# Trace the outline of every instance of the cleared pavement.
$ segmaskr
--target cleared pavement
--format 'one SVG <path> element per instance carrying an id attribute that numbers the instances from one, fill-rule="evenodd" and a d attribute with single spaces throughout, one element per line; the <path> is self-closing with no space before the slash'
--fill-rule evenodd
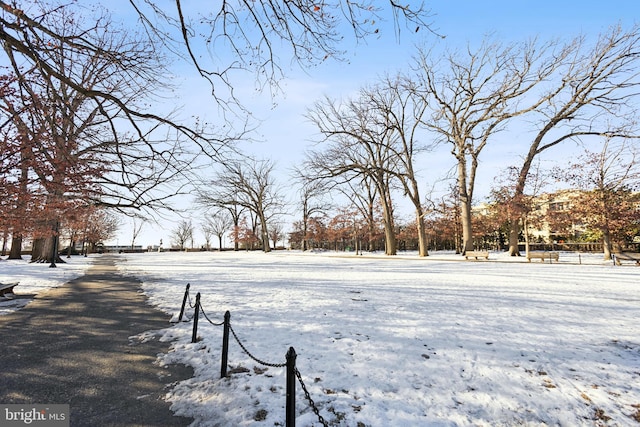
<path id="1" fill-rule="evenodd" d="M 105 255 L 98 258 L 86 275 L 40 295 L 26 307 L 7 316 L 0 316 L 0 404 L 24 403 L 35 404 L 70 404 L 71 426 L 181 426 L 190 424 L 191 419 L 173 416 L 168 404 L 162 398 L 172 383 L 192 376 L 192 369 L 181 365 L 162 367 L 155 364 L 157 354 L 169 350 L 169 343 L 162 343 L 155 339 L 147 341 L 129 338 L 143 332 L 167 327 L 169 317 L 147 304 L 138 281 L 120 275 L 115 268 L 113 256 Z"/>

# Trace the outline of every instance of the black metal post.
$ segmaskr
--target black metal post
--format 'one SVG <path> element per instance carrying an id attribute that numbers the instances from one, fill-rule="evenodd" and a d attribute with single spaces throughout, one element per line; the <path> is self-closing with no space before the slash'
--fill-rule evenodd
<path id="1" fill-rule="evenodd" d="M 196 296 L 196 301 L 195 306 L 193 327 L 192 338 L 192 343 L 198 342 L 197 341 L 197 329 L 199 316 L 200 304 L 200 293 L 198 292 Z"/>
<path id="2" fill-rule="evenodd" d="M 222 348 L 221 371 L 221 379 L 227 376 L 228 353 L 229 341 L 230 317 L 230 312 L 226 310 L 224 317 L 223 341 Z"/>
<path id="3" fill-rule="evenodd" d="M 49 268 L 56 268 L 56 261 L 58 254 L 58 247 L 59 221 L 56 221 L 54 229 L 53 244 L 51 258 L 51 262 L 49 266 Z"/>
<path id="4" fill-rule="evenodd" d="M 185 308 L 189 293 L 190 286 L 189 282 L 186 286 L 186 290 L 185 291 L 181 308 L 178 320 L 178 323 L 182 321 L 183 316 Z"/>
<path id="5" fill-rule="evenodd" d="M 296 369 L 296 361 L 297 355 L 293 347 L 290 347 L 286 355 L 286 366 L 287 370 L 286 379 L 286 419 L 285 423 L 286 427 L 295 427 L 295 389 L 296 377 L 295 373 Z"/>

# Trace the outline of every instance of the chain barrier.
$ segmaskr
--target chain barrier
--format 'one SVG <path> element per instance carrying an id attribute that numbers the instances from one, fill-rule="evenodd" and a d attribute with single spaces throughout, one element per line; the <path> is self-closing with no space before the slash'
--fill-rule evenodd
<path id="1" fill-rule="evenodd" d="M 212 325 L 215 326 L 220 326 L 224 325 L 224 321 L 219 323 L 216 323 L 210 320 L 210 319 L 207 315 L 202 307 L 202 305 L 200 305 L 200 311 L 208 322 Z"/>
<path id="2" fill-rule="evenodd" d="M 287 367 L 287 418 L 286 426 L 295 426 L 295 376 L 302 387 L 305 397 L 322 426 L 326 427 L 330 426 L 327 422 L 321 415 L 305 384 L 299 371 L 295 366 L 295 351 L 292 346 L 286 356 L 287 360 L 285 363 L 271 363 L 263 361 L 252 354 L 241 341 L 230 323 L 230 312 L 226 312 L 224 321 L 219 323 L 213 322 L 208 316 L 202 307 L 200 299 L 200 292 L 196 296 L 196 300 L 195 307 L 191 302 L 189 287 L 188 283 L 183 300 L 183 308 L 179 316 L 182 317 L 185 303 L 188 299 L 189 307 L 196 308 L 193 319 L 194 323 L 192 337 L 192 342 L 197 342 L 197 326 L 199 317 L 201 312 L 205 319 L 213 326 L 224 326 L 223 343 L 223 351 L 221 367 L 221 377 L 225 377 L 226 375 L 228 344 L 228 331 L 230 330 L 234 338 L 245 354 L 251 359 L 264 366 L 278 368 Z"/>
<path id="3" fill-rule="evenodd" d="M 295 374 L 303 390 L 305 397 L 309 403 L 313 411 L 318 418 L 319 422 L 325 427 L 329 425 L 325 419 L 320 415 L 319 410 L 307 389 L 305 384 L 299 371 L 296 367 L 295 370 Z"/>
<path id="4" fill-rule="evenodd" d="M 239 339 L 231 325 L 229 325 L 229 329 L 230 329 L 236 341 L 245 353 L 246 354 L 252 359 L 262 365 L 272 367 L 278 368 L 287 366 L 286 365 L 286 363 L 278 364 L 271 363 L 265 362 L 259 359 L 250 353 Z"/>

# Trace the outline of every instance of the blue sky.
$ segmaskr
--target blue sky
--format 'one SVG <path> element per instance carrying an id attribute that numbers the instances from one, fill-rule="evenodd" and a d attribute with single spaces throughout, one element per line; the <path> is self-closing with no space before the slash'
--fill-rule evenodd
<path id="1" fill-rule="evenodd" d="M 621 24 L 626 28 L 640 22 L 640 4 L 639 0 L 619 1 L 457 1 L 427 1 L 433 12 L 433 29 L 446 38 L 441 39 L 423 30 L 416 33 L 402 29 L 399 41 L 394 34 L 393 23 L 389 21 L 381 26 L 380 36 L 358 44 L 349 40 L 343 47 L 348 51 L 343 62 L 328 62 L 303 72 L 294 66 L 285 69 L 287 76 L 281 83 L 283 92 L 272 99 L 268 92 L 256 93 L 253 79 L 249 76 L 239 82 L 236 88 L 242 99 L 262 121 L 256 138 L 263 141 L 243 145 L 245 150 L 259 156 L 272 158 L 277 162 L 281 183 L 287 183 L 290 168 L 299 163 L 315 136 L 315 131 L 302 115 L 316 100 L 325 95 L 335 98 L 346 97 L 384 73 L 405 69 L 415 50 L 415 44 L 435 45 L 437 49 L 455 49 L 478 43 L 489 33 L 496 39 L 506 41 L 524 40 L 536 36 L 544 40 L 556 38 L 568 40 L 581 34 L 593 37 L 614 25 Z M 180 66 L 183 83 L 183 96 L 180 101 L 184 106 L 183 115 L 198 114 L 209 111 L 214 119 L 218 111 L 208 96 L 208 84 Z M 503 148 L 496 146 L 493 152 L 490 146 L 483 153 L 479 179 L 490 182 L 498 167 L 514 163 L 527 147 L 514 147 L 502 154 Z M 135 242 L 144 246 L 155 244 L 162 238 L 167 243 L 173 223 L 164 221 L 161 225 L 146 225 L 141 237 Z M 446 149 L 430 159 L 441 167 L 430 176 L 424 175 L 425 187 L 439 178 L 453 165 L 453 158 Z M 130 231 L 126 219 L 121 234 L 112 243 L 130 241 Z M 193 215 L 193 223 L 199 228 L 200 217 Z M 204 243 L 197 233 L 196 246 Z M 289 64 L 288 59 L 283 59 L 283 64 Z"/>

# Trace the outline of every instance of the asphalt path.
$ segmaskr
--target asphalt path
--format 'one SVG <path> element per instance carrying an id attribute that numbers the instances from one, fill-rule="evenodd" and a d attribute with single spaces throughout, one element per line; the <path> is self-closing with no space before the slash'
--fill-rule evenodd
<path id="1" fill-rule="evenodd" d="M 192 423 L 191 419 L 174 416 L 163 397 L 174 382 L 193 376 L 191 368 L 180 365 L 161 367 L 156 364 L 157 355 L 169 350 L 169 343 L 131 338 L 146 331 L 153 331 L 168 327 L 169 317 L 148 304 L 137 280 L 118 275 L 112 256 L 104 255 L 99 257 L 85 275 L 62 286 L 40 294 L 26 307 L 7 316 L 0 316 L 0 404 L 70 404 L 70 426 L 184 426 Z M 19 285 L 14 291 L 20 294 Z"/>

